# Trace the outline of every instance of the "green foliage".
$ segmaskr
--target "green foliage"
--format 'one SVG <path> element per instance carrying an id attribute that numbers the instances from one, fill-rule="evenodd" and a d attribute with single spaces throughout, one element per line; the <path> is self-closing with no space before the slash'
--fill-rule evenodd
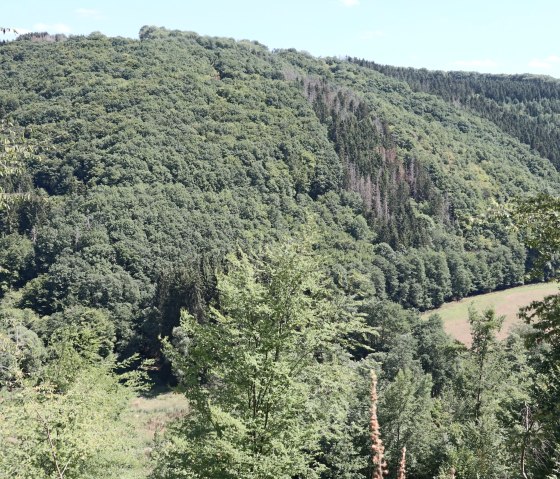
<path id="1" fill-rule="evenodd" d="M 420 374 L 416 371 L 405 369 L 398 372 L 394 379 L 383 392 L 379 407 L 380 418 L 389 465 L 392 471 L 397 469 L 402 448 L 406 446 L 407 450 L 407 472 L 414 477 L 428 477 L 433 470 L 440 440 L 436 427 L 432 419 L 434 405 L 431 396 L 432 383 L 429 375 Z"/>
<path id="2" fill-rule="evenodd" d="M 549 299 L 526 314 L 534 329 L 513 334 L 504 344 L 493 338 L 500 321 L 492 312 L 472 313 L 473 343 L 469 349 L 448 339 L 437 316 L 422 322 L 416 313 L 474 293 L 521 284 L 537 253 L 551 266 L 542 276 L 551 277 L 558 248 L 556 197 L 539 196 L 517 208 L 517 230 L 500 206 L 518 195 L 560 192 L 560 175 L 545 157 L 557 162 L 557 81 L 528 77 L 499 77 L 406 71 L 335 59 L 317 59 L 294 50 L 272 51 L 257 43 L 143 26 L 138 40 L 102 36 L 69 37 L 30 34 L 0 46 L 0 116 L 11 123 L 0 132 L 0 191 L 15 201 L 0 210 L 0 368 L 2 472 L 14 477 L 126 477 L 125 468 L 131 464 L 130 433 L 121 417 L 129 393 L 115 374 L 114 352 L 124 357 L 136 353 L 157 358 L 159 379 L 166 379 L 160 336 L 180 387 L 190 400 L 191 413 L 171 424 L 155 450 L 155 477 L 368 478 L 368 373 L 379 369 L 381 428 L 391 466 L 397 463 L 402 445 L 407 445 L 411 475 L 428 479 L 455 466 L 458 477 L 517 477 L 524 458 L 527 473 L 540 478 L 554 471 L 558 447 L 557 300 Z M 294 242 L 266 248 L 302 228 L 312 223 L 315 234 L 311 247 Z M 256 258 L 238 251 L 261 251 Z"/>
<path id="3" fill-rule="evenodd" d="M 557 258 L 560 250 L 560 236 L 558 232 L 560 229 L 560 199 L 556 197 L 544 194 L 533 197 L 526 198 L 518 202 L 515 207 L 513 213 L 516 225 L 521 231 L 527 246 L 531 248 L 537 252 L 538 257 L 533 266 L 533 274 L 540 275 L 542 270 L 553 269 L 554 262 Z"/>
<path id="4" fill-rule="evenodd" d="M 26 237 L 15 233 L 0 238 L 0 294 L 4 293 L 12 287 L 16 287 L 22 284 L 25 280 L 26 272 L 30 271 L 34 252 L 32 242 Z"/>
<path id="5" fill-rule="evenodd" d="M 560 294 L 547 296 L 543 301 L 536 301 L 521 310 L 520 315 L 531 327 L 525 335 L 525 340 L 531 352 L 529 364 L 533 368 L 534 376 L 531 386 L 531 401 L 526 403 L 524 411 L 523 432 L 523 440 L 520 447 L 524 467 L 543 477 L 553 477 L 557 469 L 557 453 L 560 442 L 558 418 L 560 414 L 558 407 L 560 403 L 560 357 L 558 353 L 560 334 Z M 560 247 L 558 230 L 559 200 L 553 196 L 542 194 L 519 202 L 513 212 L 516 226 L 520 229 L 525 240 L 537 255 L 531 273 L 535 276 L 555 276 L 555 261 Z"/>
<path id="6" fill-rule="evenodd" d="M 414 337 L 416 338 L 418 346 L 418 356 L 421 366 L 424 371 L 432 376 L 432 394 L 437 397 L 447 388 L 451 386 L 457 375 L 460 364 L 459 356 L 462 346 L 453 342 L 443 329 L 443 320 L 436 314 L 430 316 L 425 322 L 417 323 L 414 328 Z"/>
<path id="7" fill-rule="evenodd" d="M 52 315 L 45 322 L 42 333 L 48 344 L 56 348 L 60 346 L 75 349 L 77 353 L 87 361 L 93 362 L 97 359 L 109 356 L 113 351 L 115 339 L 114 326 L 109 319 L 106 313 L 98 309 L 86 308 L 77 306 Z"/>
<path id="8" fill-rule="evenodd" d="M 547 297 L 542 301 L 533 303 L 522 310 L 521 315 L 532 327 L 526 336 L 526 341 L 533 350 L 532 366 L 535 370 L 535 377 L 533 383 L 532 397 L 533 401 L 528 410 L 529 419 L 526 426 L 526 439 L 524 445 L 526 449 L 527 463 L 535 468 L 541 474 L 552 474 L 554 467 L 554 455 L 560 444 L 560 353 L 560 294 Z"/>
<path id="9" fill-rule="evenodd" d="M 30 310 L 17 308 L 19 295 L 10 292 L 0 303 L 0 449 L 0 478 L 71 478 L 128 477 L 129 468 L 140 470 L 141 459 L 138 455 L 137 439 L 124 416 L 134 388 L 139 384 L 139 372 L 116 375 L 115 368 L 130 368 L 130 364 L 116 364 L 112 353 L 114 342 L 114 327 L 104 311 L 78 307 L 41 319 Z"/>
<path id="10" fill-rule="evenodd" d="M 57 313 L 49 317 L 41 326 L 41 334 L 48 346 L 49 362 L 42 373 L 58 388 L 64 390 L 73 382 L 75 377 L 84 367 L 92 366 L 111 355 L 114 347 L 114 326 L 103 311 L 89 308 L 73 307 L 61 313 Z"/>
<path id="11" fill-rule="evenodd" d="M 36 332 L 39 319 L 32 311 L 19 309 L 14 306 L 17 301 L 11 294 L 0 303 L 0 389 L 5 388 L 11 389 L 21 386 L 26 377 L 36 375 L 40 370 L 46 355 L 46 349 Z"/>
<path id="12" fill-rule="evenodd" d="M 20 324 L 16 324 L 0 331 L 0 386 L 7 387 L 13 387 L 21 383 L 25 375 L 32 374 L 37 371 L 45 354 L 44 347 L 37 334 Z"/>
<path id="13" fill-rule="evenodd" d="M 481 315 L 472 308 L 469 312 L 469 321 L 471 328 L 471 356 L 472 362 L 467 373 L 468 378 L 471 382 L 474 396 L 474 403 L 473 407 L 475 420 L 479 420 L 484 413 L 484 408 L 489 407 L 487 398 L 490 394 L 495 401 L 497 395 L 493 394 L 495 388 L 501 381 L 500 372 L 500 365 L 497 357 L 498 343 L 497 345 L 496 333 L 500 330 L 505 318 L 503 316 L 497 317 L 492 309 L 487 310 Z"/>
<path id="14" fill-rule="evenodd" d="M 114 363 L 107 361 L 96 366 L 81 369 L 64 394 L 58 393 L 47 384 L 35 387 L 27 386 L 9 393 L 0 393 L 0 446 L 2 450 L 0 457 L 0 477 L 28 479 L 49 478 L 76 478 L 127 477 L 127 471 L 137 460 L 132 451 L 134 444 L 131 432 L 121 416 L 130 398 L 130 392 L 120 384 L 117 377 L 111 371 Z"/>
<path id="15" fill-rule="evenodd" d="M 244 254 L 229 258 L 228 273 L 218 276 L 219 310 L 212 309 L 206 322 L 200 325 L 190 314 L 183 315 L 181 327 L 174 332 L 175 347 L 168 346 L 167 351 L 194 410 L 192 416 L 178 426 L 161 446 L 156 477 L 222 477 L 289 478 L 295 475 L 317 478 L 322 467 L 317 462 L 321 440 L 340 418 L 351 377 L 345 378 L 347 360 L 339 345 L 349 334 L 363 328 L 355 317 L 352 305 L 332 293 L 309 251 L 295 244 L 268 250 L 264 258 L 251 260 Z"/>
<path id="16" fill-rule="evenodd" d="M 384 74 L 407 82 L 414 91 L 425 92 L 436 95 L 453 104 L 459 103 L 465 108 L 493 122 L 503 131 L 528 145 L 542 156 L 549 159 L 558 168 L 560 164 L 560 157 L 558 127 L 560 120 L 560 84 L 556 78 L 531 75 L 496 75 L 467 72 L 448 72 L 388 66 L 362 60 L 352 59 L 351 61 L 376 70 Z M 457 126 L 461 131 L 468 132 L 471 126 L 465 122 L 459 122 Z"/>
<path id="17" fill-rule="evenodd" d="M 476 116 L 433 97 L 412 92 L 406 84 L 349 62 L 331 59 L 321 60 L 292 50 L 271 52 L 259 44 L 144 26 L 139 41 L 95 35 L 57 39 L 34 34 L 0 46 L 1 115 L 11 118 L 12 133 L 5 132 L 10 147 L 37 148 L 24 159 L 25 167 L 0 180 L 5 192 L 29 194 L 27 200 L 0 212 L 0 229 L 4 242 L 20 243 L 6 247 L 11 257 L 0 257 L 2 289 L 23 287 L 22 305 L 47 316 L 77 305 L 108 310 L 115 325 L 119 353 L 143 351 L 158 355 L 157 335 L 168 335 L 178 323 L 181 306 L 199 314 L 214 295 L 213 272 L 223 267 L 223 258 L 238 247 L 254 248 L 280 237 L 312 216 L 325 237 L 320 247 L 333 278 L 345 289 L 359 288 L 361 297 L 389 299 L 423 311 L 450 299 L 523 282 L 525 247 L 491 216 L 483 218 L 490 200 L 499 203 L 520 192 L 558 191 L 560 176 L 547 162 Z M 182 300 L 170 285 L 172 275 L 191 286 Z M 371 247 L 380 241 L 390 245 L 391 253 Z"/>
<path id="18" fill-rule="evenodd" d="M 441 468 L 442 473 L 454 467 L 458 477 L 467 478 L 487 477 L 495 478 L 521 475 L 522 459 L 527 453 L 528 425 L 525 421 L 525 411 L 530 408 L 531 398 L 530 393 L 533 382 L 534 371 L 529 363 L 530 353 L 524 346 L 522 337 L 516 332 L 505 342 L 499 342 L 495 336 L 503 321 L 503 317 L 497 317 L 492 309 L 480 313 L 471 309 L 469 316 L 472 340 L 470 348 L 462 353 L 450 388 L 443 391 L 439 414 L 448 436 Z"/>

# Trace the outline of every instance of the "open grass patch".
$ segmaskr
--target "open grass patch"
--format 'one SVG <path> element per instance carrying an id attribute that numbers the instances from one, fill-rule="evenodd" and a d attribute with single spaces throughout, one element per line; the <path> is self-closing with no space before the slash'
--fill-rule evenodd
<path id="1" fill-rule="evenodd" d="M 470 344 L 470 330 L 468 320 L 468 310 L 471 305 L 476 309 L 480 311 L 490 308 L 494 308 L 497 314 L 506 316 L 503 327 L 499 334 L 500 339 L 505 338 L 512 326 L 520 321 L 518 317 L 519 309 L 529 304 L 533 301 L 540 300 L 546 296 L 559 293 L 559 283 L 539 283 L 527 285 L 475 296 L 444 304 L 440 308 L 423 313 L 422 317 L 426 318 L 435 313 L 439 314 L 442 318 L 446 332 L 463 343 Z"/>
<path id="2" fill-rule="evenodd" d="M 139 458 L 138 465 L 138 470 L 134 471 L 132 477 L 139 478 L 148 477 L 151 468 L 150 457 L 152 450 L 155 436 L 164 432 L 166 425 L 171 421 L 187 414 L 189 410 L 189 405 L 185 396 L 174 392 L 167 392 L 148 397 L 140 396 L 136 397 L 131 401 L 129 412 L 126 419 L 132 425 L 137 440 L 135 444 L 136 453 Z"/>

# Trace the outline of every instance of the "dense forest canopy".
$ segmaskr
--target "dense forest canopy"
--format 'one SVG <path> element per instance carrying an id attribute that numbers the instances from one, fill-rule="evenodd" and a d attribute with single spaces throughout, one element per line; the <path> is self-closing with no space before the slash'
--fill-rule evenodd
<path id="1" fill-rule="evenodd" d="M 76 303 L 106 309 L 117 319 L 119 344 L 126 348 L 157 331 L 169 332 L 181 306 L 195 307 L 211 293 L 211 274 L 225 253 L 240 245 L 254 246 L 311 219 L 326 232 L 324 249 L 333 249 L 333 273 L 342 280 L 358 271 L 368 294 L 385 297 L 409 307 L 424 309 L 437 306 L 447 299 L 522 283 L 525 270 L 525 248 L 504 224 L 480 222 L 490 203 L 537 191 L 557 192 L 560 177 L 550 164 L 488 122 L 433 97 L 411 92 L 406 84 L 341 60 L 319 60 L 295 51 L 270 52 L 260 44 L 145 27 L 138 41 L 95 34 L 52 42 L 27 35 L 2 47 L 0 111 L 36 141 L 48 141 L 52 146 L 39 161 L 29 161 L 26 172 L 6 180 L 5 188 L 33 194 L 31 201 L 13 207 L 1 216 L 6 253 L 17 246 L 22 257 L 16 262 L 3 258 L 2 267 L 20 269 L 6 273 L 6 286 L 20 289 L 22 305 L 48 316 Z M 179 292 L 176 279 L 191 292 Z"/>
<path id="2" fill-rule="evenodd" d="M 473 345 L 469 349 L 448 339 L 437 316 L 423 323 L 416 313 L 468 295 L 523 284 L 530 269 L 540 265 L 540 243 L 526 240 L 509 215 L 512 200 L 539 194 L 560 195 L 557 119 L 560 93 L 558 82 L 538 77 L 499 77 L 397 69 L 357 60 L 314 57 L 291 49 L 272 51 L 258 43 L 143 26 L 137 39 L 29 34 L 0 46 L 0 115 L 9 127 L 2 130 L 2 165 L 14 160 L 18 167 L 3 169 L 0 181 L 0 388 L 21 392 L 30 383 L 46 385 L 53 403 L 43 402 L 38 390 L 12 400 L 8 424 L 27 433 L 26 445 L 44 455 L 30 463 L 28 477 L 82 477 L 81 469 L 102 470 L 104 466 L 75 448 L 96 447 L 113 472 L 126 469 L 126 454 L 111 456 L 100 444 L 64 442 L 58 460 L 36 431 L 47 431 L 54 410 L 97 407 L 100 395 L 111 393 L 114 406 L 87 420 L 105 425 L 131 393 L 113 376 L 117 361 L 153 359 L 152 380 L 177 382 L 192 402 L 193 414 L 170 429 L 177 436 L 154 453 L 154 477 L 292 477 L 351 478 L 371 476 L 368 461 L 367 403 L 370 369 L 380 371 L 380 422 L 385 431 L 388 463 L 393 472 L 406 445 L 410 477 L 444 477 L 454 467 L 458 477 L 517 477 L 520 453 L 535 477 L 556 467 L 554 435 L 549 429 L 520 432 L 516 414 L 523 403 L 529 409 L 532 381 L 525 380 L 543 361 L 539 351 L 526 351 L 520 331 L 501 344 L 492 336 L 501 324 L 491 311 L 471 314 Z M 16 422 L 22 400 L 38 409 L 35 426 Z M 269 381 L 261 399 L 245 402 L 243 377 L 254 386 Z M 100 384 L 84 404 L 64 400 L 79 396 L 93 379 Z M 556 258 L 551 254 L 535 279 L 552 278 Z M 6 459 L 6 470 L 14 470 L 22 455 L 17 451 Z M 69 438 L 88 428 L 88 421 L 64 430 Z M 328 389 L 334 396 L 329 405 L 318 400 Z M 218 344 L 226 359 L 208 351 Z M 63 454 L 70 468 L 60 475 Z M 290 291 L 289 284 L 306 286 Z"/>
<path id="3" fill-rule="evenodd" d="M 397 79 L 407 82 L 414 91 L 433 94 L 449 102 L 469 110 L 491 121 L 506 133 L 518 139 L 560 168 L 560 151 L 558 146 L 560 141 L 560 80 L 551 77 L 525 74 L 521 75 L 497 75 L 462 72 L 429 71 L 424 69 L 402 68 L 379 64 L 353 58 L 352 62 L 370 68 Z"/>

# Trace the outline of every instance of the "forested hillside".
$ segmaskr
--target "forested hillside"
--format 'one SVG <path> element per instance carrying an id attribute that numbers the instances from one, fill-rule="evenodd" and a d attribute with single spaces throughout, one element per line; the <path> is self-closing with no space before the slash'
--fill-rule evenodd
<path id="1" fill-rule="evenodd" d="M 504 132 L 518 139 L 560 168 L 560 80 L 551 77 L 532 75 L 496 75 L 462 72 L 429 71 L 424 69 L 400 68 L 352 58 L 351 62 L 373 69 L 391 77 L 407 82 L 414 91 L 434 94 L 452 104 L 460 106 L 493 122 Z"/>
<path id="2" fill-rule="evenodd" d="M 491 336 L 501 323 L 490 312 L 472 317 L 473 333 L 480 335 L 469 350 L 447 338 L 437 317 L 423 323 L 416 313 L 471 294 L 522 284 L 535 261 L 536 247 L 528 248 L 505 212 L 511 200 L 541 193 L 560 195 L 556 130 L 557 83 L 537 78 L 509 78 L 501 85 L 466 75 L 462 83 L 449 76 L 441 87 L 437 76 L 333 58 L 319 59 L 295 50 L 272 51 L 257 43 L 143 26 L 138 40 L 91 35 L 71 37 L 30 34 L 0 46 L 0 116 L 6 121 L 3 157 L 14 143 L 24 152 L 21 168 L 2 175 L 0 183 L 6 203 L 0 210 L 0 339 L 5 346 L 0 359 L 0 379 L 7 390 L 21 390 L 23 383 L 46 384 L 56 393 L 78 397 L 90 382 L 98 381 L 117 409 L 127 395 L 113 376 L 116 360 L 152 358 L 151 381 L 178 382 L 193 402 L 193 415 L 172 430 L 185 439 L 163 444 L 154 455 L 154 477 L 351 478 L 371 476 L 367 458 L 367 406 L 369 369 L 380 370 L 380 422 L 386 429 L 389 464 L 395 471 L 403 444 L 407 446 L 412 477 L 434 477 L 456 467 L 460 478 L 486 470 L 484 477 L 508 477 L 521 451 L 534 471 L 551 471 L 553 446 L 543 447 L 550 460 L 526 452 L 530 441 L 517 430 L 517 409 L 526 399 L 529 387 L 510 371 L 530 372 L 519 335 L 502 348 Z M 108 477 L 127 468 L 124 456 L 114 456 L 97 444 L 113 471 L 80 476 L 89 459 L 68 446 L 68 477 Z M 236 373 L 253 371 L 275 378 L 264 389 L 265 405 L 255 399 L 244 409 Z M 46 477 L 60 470 L 50 442 L 24 477 Z M 265 321 L 285 316 L 301 318 L 284 332 Z M 486 371 L 488 356 L 497 362 L 475 394 L 476 371 Z M 305 404 L 306 398 L 332 395 L 332 404 Z M 100 409 L 99 427 L 120 412 Z M 6 470 L 16 471 L 20 455 L 7 455 Z M 275 423 L 268 416 L 284 409 L 294 414 Z M 393 409 L 405 390 L 408 395 L 405 411 Z M 5 444 L 17 444 L 13 430 L 26 430 L 16 421 Z M 48 415 L 39 415 L 37 431 L 48 430 Z M 179 475 L 188 456 L 194 475 Z M 225 456 L 232 465 L 226 474 L 219 464 Z M 243 315 L 265 319 L 263 328 Z M 260 365 L 275 356 L 276 368 Z M 241 415 L 252 412 L 252 419 L 241 425 Z M 206 428 L 216 423 L 218 440 Z M 550 268 L 538 271 L 541 278 L 552 275 Z M 270 345 L 251 342 L 270 336 Z M 456 404 L 459 397 L 469 397 L 464 407 Z M 493 390 L 497 393 L 485 402 L 480 398 Z M 129 361 L 117 370 L 134 370 Z"/>
<path id="3" fill-rule="evenodd" d="M 504 226 L 472 220 L 485 214 L 492 201 L 501 202 L 511 196 L 540 191 L 557 192 L 560 177 L 545 161 L 489 123 L 427 95 L 413 93 L 405 84 L 343 61 L 322 61 L 294 51 L 270 52 L 259 44 L 144 28 L 138 41 L 94 35 L 50 43 L 25 39 L 2 46 L 2 87 L 0 110 L 32 138 L 52 144 L 41 161 L 31 162 L 25 175 L 10 180 L 12 190 L 32 193 L 32 201 L 9 209 L 2 217 L 5 283 L 21 290 L 22 304 L 45 316 L 79 304 L 111 310 L 122 347 L 175 324 L 179 306 L 198 307 L 211 293 L 211 274 L 225 252 L 266 242 L 306 221 L 316 221 L 325 232 L 325 248 L 334 249 L 333 273 L 343 280 L 358 273 L 368 294 L 387 297 L 408 307 L 427 308 L 440 305 L 445 299 L 522 283 L 526 250 Z M 20 258 L 15 263 L 8 253 L 17 247 Z"/>

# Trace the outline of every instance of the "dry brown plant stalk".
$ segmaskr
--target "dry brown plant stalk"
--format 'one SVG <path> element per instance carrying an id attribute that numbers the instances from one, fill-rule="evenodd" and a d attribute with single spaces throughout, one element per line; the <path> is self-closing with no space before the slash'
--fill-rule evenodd
<path id="1" fill-rule="evenodd" d="M 370 433 L 371 449 L 373 469 L 372 479 L 383 479 L 388 474 L 387 465 L 384 458 L 384 447 L 381 438 L 379 423 L 377 417 L 377 403 L 378 399 L 377 392 L 377 377 L 375 371 L 371 370 L 371 383 L 370 400 L 371 404 L 370 415 Z"/>
<path id="2" fill-rule="evenodd" d="M 402 454 L 397 475 L 397 479 L 406 479 L 406 447 L 402 447 Z"/>

